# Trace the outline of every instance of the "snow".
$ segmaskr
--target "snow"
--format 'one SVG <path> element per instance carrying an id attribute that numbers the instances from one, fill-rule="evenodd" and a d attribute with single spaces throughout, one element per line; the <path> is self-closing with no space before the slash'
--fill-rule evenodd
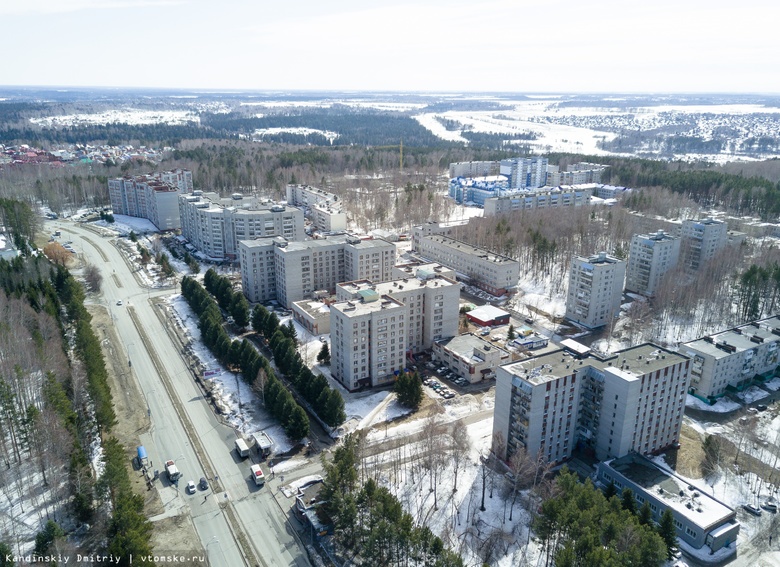
<path id="1" fill-rule="evenodd" d="M 715 404 L 711 405 L 691 395 L 687 395 L 686 400 L 686 406 L 715 413 L 725 413 L 737 410 L 742 406 L 740 404 L 724 397 L 719 399 Z"/>
<path id="2" fill-rule="evenodd" d="M 191 122 L 199 122 L 198 116 L 190 110 L 169 110 L 165 111 L 157 110 L 144 110 L 127 108 L 125 109 L 116 109 L 99 113 L 86 113 L 43 117 L 39 118 L 30 118 L 31 123 L 46 127 L 69 127 L 89 125 L 122 124 L 136 125 L 145 124 L 183 124 Z"/>
<path id="3" fill-rule="evenodd" d="M 304 136 L 308 136 L 314 134 L 319 134 L 326 138 L 331 143 L 340 135 L 336 132 L 335 132 L 311 128 L 299 127 L 276 127 L 274 128 L 256 129 L 253 134 L 253 138 L 262 138 L 265 136 L 271 136 L 283 133 L 289 133 Z"/>

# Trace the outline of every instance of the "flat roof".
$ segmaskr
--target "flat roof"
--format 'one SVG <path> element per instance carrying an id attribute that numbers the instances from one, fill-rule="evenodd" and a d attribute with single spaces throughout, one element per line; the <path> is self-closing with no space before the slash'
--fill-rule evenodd
<path id="1" fill-rule="evenodd" d="M 510 313 L 494 306 L 490 305 L 483 305 L 468 312 L 467 315 L 484 321 L 487 320 L 491 320 L 502 317 L 508 317 Z"/>
<path id="2" fill-rule="evenodd" d="M 683 343 L 683 347 L 693 348 L 716 359 L 724 358 L 743 351 L 752 349 L 764 343 L 780 342 L 780 335 L 773 332 L 780 333 L 780 317 L 775 316 L 756 321 L 691 341 Z"/>
<path id="3" fill-rule="evenodd" d="M 313 300 L 302 300 L 291 303 L 295 307 L 315 318 L 326 316 L 330 315 L 330 306 L 322 302 Z"/>
<path id="4" fill-rule="evenodd" d="M 458 249 L 468 254 L 479 257 L 491 262 L 499 264 L 517 263 L 517 260 L 504 256 L 496 254 L 484 248 L 476 247 L 456 239 L 442 235 L 432 234 L 421 237 L 427 239 L 438 242 L 453 249 Z"/>
<path id="5" fill-rule="evenodd" d="M 578 356 L 567 350 L 559 349 L 524 360 L 511 363 L 503 366 L 506 371 L 533 384 L 540 384 L 570 375 L 583 368 L 592 367 L 602 371 L 608 368 L 625 379 L 631 380 L 644 375 L 690 359 L 687 357 L 651 343 L 645 343 L 612 354 L 606 357 L 601 357 L 591 352 L 584 356 Z"/>
<path id="6" fill-rule="evenodd" d="M 393 309 L 397 307 L 403 308 L 407 307 L 404 304 L 386 295 L 382 295 L 378 300 L 374 301 L 366 302 L 355 300 L 344 301 L 335 303 L 331 305 L 331 310 L 341 312 L 348 316 L 365 315 L 385 309 Z"/>
<path id="7" fill-rule="evenodd" d="M 704 490 L 693 485 L 690 481 L 660 467 L 652 461 L 638 454 L 630 454 L 623 457 L 603 463 L 607 466 L 642 488 L 669 507 L 695 524 L 705 528 L 718 524 L 734 515 L 734 510 L 711 496 Z"/>
<path id="8" fill-rule="evenodd" d="M 509 355 L 507 351 L 471 333 L 438 340 L 437 344 L 448 350 L 461 359 L 467 362 L 484 362 L 484 356 L 479 356 L 481 353 L 498 352 L 502 355 Z"/>

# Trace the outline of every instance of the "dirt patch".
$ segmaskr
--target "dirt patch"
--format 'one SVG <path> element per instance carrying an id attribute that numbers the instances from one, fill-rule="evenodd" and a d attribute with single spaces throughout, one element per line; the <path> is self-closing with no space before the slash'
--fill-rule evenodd
<path id="1" fill-rule="evenodd" d="M 127 458 L 126 463 L 134 491 L 143 497 L 145 505 L 144 510 L 148 518 L 163 513 L 164 507 L 154 484 L 148 488 L 142 472 L 134 468 L 132 463 L 136 448 L 140 443 L 140 435 L 148 431 L 151 424 L 147 412 L 146 402 L 128 363 L 125 348 L 115 331 L 110 315 L 104 305 L 86 305 L 92 317 L 93 328 L 100 339 L 109 377 L 117 423 L 112 429 L 112 433 L 125 448 Z M 190 554 L 202 548 L 189 516 L 176 516 L 156 521 L 152 543 L 155 553 L 163 554 L 173 551 L 181 551 Z"/>
<path id="2" fill-rule="evenodd" d="M 703 439 L 700 433 L 683 422 L 680 434 L 680 447 L 676 452 L 676 471 L 682 475 L 691 478 L 702 478 L 701 464 L 705 455 L 702 447 Z"/>

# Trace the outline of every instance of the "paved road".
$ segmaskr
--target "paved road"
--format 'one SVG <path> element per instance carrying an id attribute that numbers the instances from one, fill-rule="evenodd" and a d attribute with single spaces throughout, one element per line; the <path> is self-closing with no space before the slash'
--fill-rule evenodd
<path id="1" fill-rule="evenodd" d="M 189 512 L 206 553 L 215 565 L 310 566 L 309 562 L 294 533 L 285 524 L 287 516 L 274 501 L 269 487 L 258 489 L 249 477 L 249 462 L 239 462 L 232 451 L 235 433 L 216 418 L 193 378 L 178 349 L 169 336 L 149 299 L 171 293 L 142 287 L 132 273 L 132 269 L 110 241 L 76 224 L 61 221 L 50 224 L 63 231 L 63 239 L 73 240 L 74 246 L 89 262 L 101 267 L 104 279 L 102 292 L 120 338 L 132 363 L 132 372 L 145 396 L 152 423 L 151 432 L 142 438 L 154 467 L 163 472 L 163 461 L 172 457 L 183 474 L 179 489 L 163 478 L 157 486 L 167 514 L 183 508 Z M 185 483 L 191 479 L 197 483 L 200 477 L 209 477 L 211 486 L 207 492 L 198 491 L 193 495 L 184 494 Z M 115 305 L 121 298 L 123 306 Z"/>

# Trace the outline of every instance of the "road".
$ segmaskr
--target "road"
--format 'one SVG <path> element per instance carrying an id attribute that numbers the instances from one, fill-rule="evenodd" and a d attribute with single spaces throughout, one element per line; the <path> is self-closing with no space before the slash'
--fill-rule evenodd
<path id="1" fill-rule="evenodd" d="M 170 294 L 172 290 L 152 290 L 140 284 L 133 274 L 133 269 L 110 241 L 76 224 L 64 221 L 48 223 L 62 231 L 64 240 L 72 240 L 74 248 L 89 262 L 100 267 L 103 275 L 102 296 L 108 307 L 118 335 L 126 350 L 132 373 L 145 397 L 152 424 L 150 432 L 140 437 L 155 468 L 161 471 L 161 480 L 156 485 L 168 516 L 183 510 L 191 515 L 197 533 L 212 565 L 310 566 L 308 559 L 288 521 L 287 515 L 274 500 L 270 486 L 258 489 L 249 476 L 249 462 L 237 460 L 232 449 L 236 436 L 233 430 L 219 421 L 204 398 L 180 352 L 164 328 L 150 299 Z M 178 487 L 168 482 L 163 473 L 165 460 L 173 458 L 183 475 Z M 210 490 L 189 495 L 184 490 L 187 480 L 197 481 L 202 477 L 210 479 Z"/>

